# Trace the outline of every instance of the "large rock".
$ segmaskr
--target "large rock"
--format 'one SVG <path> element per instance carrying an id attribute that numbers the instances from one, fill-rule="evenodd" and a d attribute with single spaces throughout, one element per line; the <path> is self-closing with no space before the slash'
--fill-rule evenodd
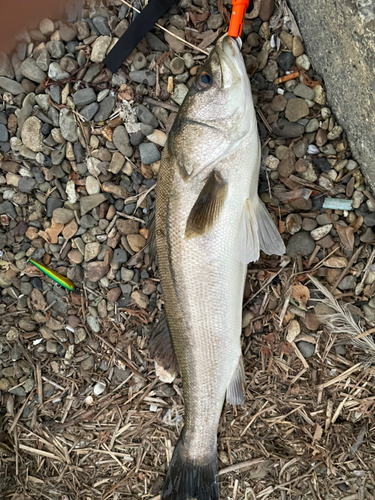
<path id="1" fill-rule="evenodd" d="M 328 104 L 347 133 L 351 149 L 374 193 L 375 191 L 375 170 L 373 166 L 374 149 L 373 134 L 375 127 L 375 115 L 374 111 L 375 101 L 375 25 L 374 12 L 371 2 L 363 2 L 359 0 L 327 0 L 323 2 L 319 0 L 289 0 L 289 4 L 295 16 L 301 32 L 307 52 L 316 70 L 324 79 L 327 91 Z"/>

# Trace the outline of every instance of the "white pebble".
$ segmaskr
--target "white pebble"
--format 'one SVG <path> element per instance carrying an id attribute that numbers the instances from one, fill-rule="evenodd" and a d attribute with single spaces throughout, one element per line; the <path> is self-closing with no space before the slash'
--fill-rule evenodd
<path id="1" fill-rule="evenodd" d="M 302 68 L 306 70 L 307 72 L 310 68 L 311 64 L 309 59 L 306 54 L 304 54 L 296 58 L 296 62 L 297 66 Z"/>
<path id="2" fill-rule="evenodd" d="M 163 131 L 155 129 L 153 133 L 147 136 L 147 138 L 149 141 L 154 143 L 160 146 L 164 147 L 165 144 L 167 139 L 167 136 Z"/>
<path id="3" fill-rule="evenodd" d="M 277 170 L 280 160 L 274 156 L 272 155 L 270 155 L 266 158 L 265 163 L 266 167 L 270 168 L 272 170 Z"/>
<path id="4" fill-rule="evenodd" d="M 95 177 L 91 176 L 88 176 L 86 179 L 86 186 L 87 194 L 90 195 L 96 194 L 100 193 L 100 185 L 98 181 Z"/>
<path id="5" fill-rule="evenodd" d="M 79 197 L 75 189 L 75 184 L 73 180 L 71 180 L 67 182 L 66 189 L 67 196 L 70 203 L 74 204 L 78 201 Z"/>
<path id="6" fill-rule="evenodd" d="M 311 237 L 316 241 L 321 239 L 327 235 L 331 230 L 333 226 L 332 224 L 326 224 L 326 225 L 319 227 L 311 231 Z"/>
<path id="7" fill-rule="evenodd" d="M 95 395 L 97 396 L 103 393 L 106 388 L 106 386 L 105 382 L 101 381 L 96 383 L 93 390 Z"/>

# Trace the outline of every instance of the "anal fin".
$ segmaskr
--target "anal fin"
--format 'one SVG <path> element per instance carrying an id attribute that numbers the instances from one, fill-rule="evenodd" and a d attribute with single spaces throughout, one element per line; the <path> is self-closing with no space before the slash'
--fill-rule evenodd
<path id="1" fill-rule="evenodd" d="M 157 374 L 162 381 L 170 383 L 174 378 L 178 371 L 178 362 L 174 351 L 171 337 L 166 317 L 164 313 L 155 329 L 151 337 L 149 344 L 149 350 L 151 355 L 154 359 L 159 371 Z"/>
<path id="2" fill-rule="evenodd" d="M 229 383 L 226 393 L 226 400 L 228 404 L 235 405 L 240 405 L 244 403 L 244 390 L 243 390 L 245 382 L 245 374 L 242 355 L 241 356 L 235 372 L 232 378 Z"/>
<path id="3" fill-rule="evenodd" d="M 209 176 L 198 197 L 191 211 L 187 220 L 185 234 L 186 239 L 202 235 L 210 231 L 221 212 L 226 198 L 228 187 L 226 181 L 218 171 L 213 170 Z"/>

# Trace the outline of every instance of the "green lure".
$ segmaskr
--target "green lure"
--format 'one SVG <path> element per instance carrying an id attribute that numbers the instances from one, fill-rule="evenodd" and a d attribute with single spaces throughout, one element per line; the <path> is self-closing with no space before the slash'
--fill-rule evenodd
<path id="1" fill-rule="evenodd" d="M 33 260 L 29 258 L 29 262 L 31 263 L 49 277 L 57 283 L 66 289 L 75 293 L 79 293 L 82 291 L 77 287 L 76 287 L 72 281 L 66 277 L 57 272 L 50 269 L 44 265 Z"/>

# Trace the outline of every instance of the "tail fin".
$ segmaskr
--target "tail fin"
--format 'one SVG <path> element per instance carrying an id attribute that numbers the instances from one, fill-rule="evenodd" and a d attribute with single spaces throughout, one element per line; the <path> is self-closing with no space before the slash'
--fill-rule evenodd
<path id="1" fill-rule="evenodd" d="M 219 485 L 217 479 L 217 464 L 216 447 L 211 459 L 208 463 L 203 464 L 187 461 L 184 455 L 183 444 L 183 432 L 182 432 L 174 451 L 164 483 L 161 494 L 161 500 L 219 500 Z"/>

